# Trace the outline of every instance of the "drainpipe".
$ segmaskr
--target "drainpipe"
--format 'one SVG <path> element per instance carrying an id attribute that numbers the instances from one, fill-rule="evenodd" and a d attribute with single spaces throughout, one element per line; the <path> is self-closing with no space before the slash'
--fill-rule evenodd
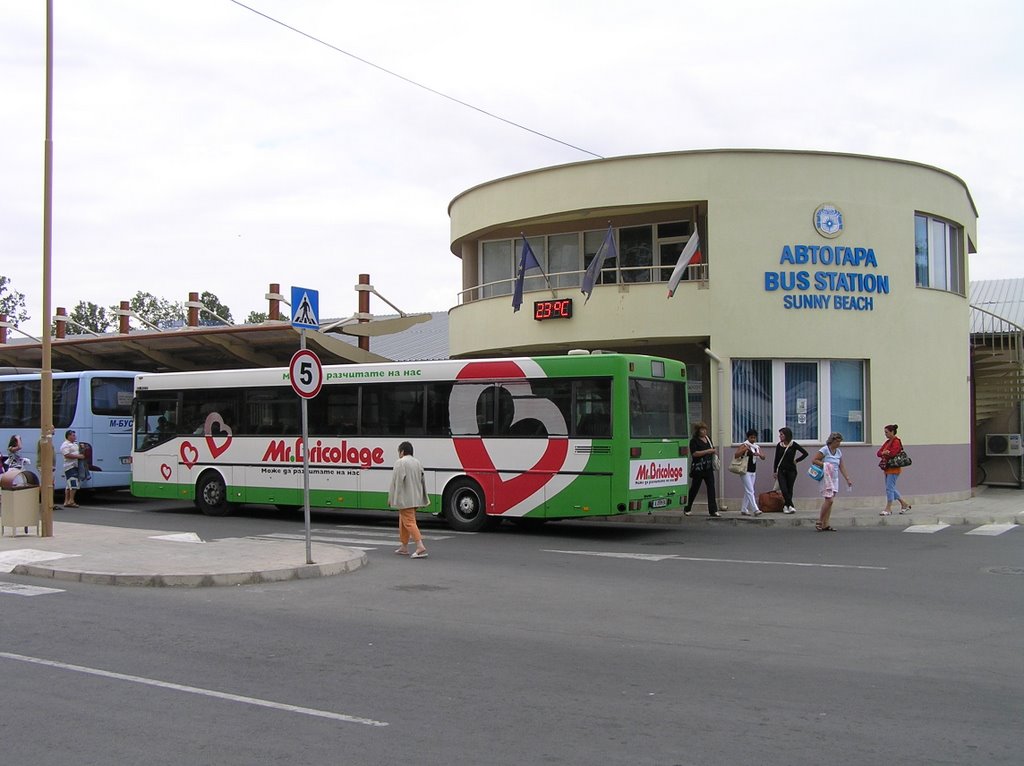
<path id="1" fill-rule="evenodd" d="M 722 422 L 724 418 L 721 402 L 723 386 L 724 371 L 721 359 L 708 348 L 704 348 L 704 353 L 715 362 L 717 371 L 715 415 L 716 433 L 716 445 L 720 448 L 723 443 L 722 438 Z M 725 457 L 724 452 L 720 461 L 721 465 L 717 481 L 720 499 L 719 506 L 721 510 L 728 510 L 727 506 L 724 501 L 724 473 Z"/>

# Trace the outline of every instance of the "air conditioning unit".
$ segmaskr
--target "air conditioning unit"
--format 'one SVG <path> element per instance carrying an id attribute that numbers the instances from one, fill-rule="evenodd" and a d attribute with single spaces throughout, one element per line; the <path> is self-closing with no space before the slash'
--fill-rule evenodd
<path id="1" fill-rule="evenodd" d="M 985 443 L 986 451 L 986 456 L 1021 456 L 1024 452 L 1024 447 L 1022 447 L 1022 434 L 987 434 Z"/>

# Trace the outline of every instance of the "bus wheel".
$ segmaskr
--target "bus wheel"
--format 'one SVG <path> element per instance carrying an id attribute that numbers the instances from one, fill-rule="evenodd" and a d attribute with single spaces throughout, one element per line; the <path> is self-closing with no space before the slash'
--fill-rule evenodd
<path id="1" fill-rule="evenodd" d="M 210 471 L 200 477 L 197 487 L 195 503 L 205 515 L 214 516 L 225 516 L 229 514 L 231 509 L 227 499 L 226 487 L 222 478 L 216 471 Z"/>
<path id="2" fill-rule="evenodd" d="M 484 495 L 478 484 L 472 480 L 463 479 L 453 482 L 444 495 L 444 515 L 449 526 L 454 530 L 472 532 L 479 531 L 489 524 L 490 520 L 486 514 Z"/>

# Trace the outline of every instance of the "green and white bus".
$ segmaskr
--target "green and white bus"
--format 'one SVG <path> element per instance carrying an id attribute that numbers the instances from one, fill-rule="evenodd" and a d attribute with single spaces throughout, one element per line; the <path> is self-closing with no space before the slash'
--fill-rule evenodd
<path id="1" fill-rule="evenodd" d="M 685 505 L 688 479 L 687 383 L 684 363 L 670 359 L 612 353 L 571 352 L 564 356 L 325 366 L 322 390 L 308 402 L 308 433 L 310 506 L 331 509 L 386 509 L 391 470 L 400 442 L 409 440 L 424 468 L 432 505 L 422 510 L 442 514 L 456 530 L 476 531 L 499 519 L 531 520 L 585 518 L 642 512 Z M 239 503 L 303 506 L 303 453 L 300 400 L 291 388 L 288 368 L 137 374 L 135 385 L 132 493 L 141 497 L 193 500 L 206 515 L 224 515 Z"/>

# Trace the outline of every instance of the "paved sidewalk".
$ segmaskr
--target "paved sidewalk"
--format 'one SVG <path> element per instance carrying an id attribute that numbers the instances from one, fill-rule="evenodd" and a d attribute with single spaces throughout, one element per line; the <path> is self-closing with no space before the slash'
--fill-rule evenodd
<path id="1" fill-rule="evenodd" d="M 923 502 L 911 497 L 912 510 L 902 515 L 895 510 L 890 517 L 878 515 L 885 502 L 876 507 L 861 507 L 853 505 L 844 493 L 836 498 L 829 524 L 836 528 L 844 527 L 889 526 L 905 527 L 921 524 L 973 525 L 996 524 L 1024 524 L 1024 490 L 986 487 L 977 487 L 975 496 L 961 501 L 938 503 Z M 798 510 L 795 514 L 765 513 L 758 517 L 749 517 L 739 514 L 739 502 L 732 502 L 719 519 L 708 516 L 706 503 L 700 502 L 704 495 L 701 491 L 690 517 L 684 516 L 681 510 L 651 512 L 653 513 L 607 518 L 610 523 L 642 523 L 687 524 L 691 523 L 783 525 L 813 527 L 818 517 L 819 501 Z"/>
<path id="2" fill-rule="evenodd" d="M 234 538 L 202 543 L 193 533 L 178 533 L 55 521 L 53 537 L 37 537 L 33 526 L 27 535 L 20 527 L 14 537 L 9 526 L 0 540 L 0 571 L 64 581 L 111 585 L 199 587 L 203 586 L 255 584 L 335 575 L 353 571 L 365 565 L 368 560 L 364 552 L 339 546 L 313 543 L 311 551 L 314 563 L 306 564 L 305 541 L 272 541 Z"/>

